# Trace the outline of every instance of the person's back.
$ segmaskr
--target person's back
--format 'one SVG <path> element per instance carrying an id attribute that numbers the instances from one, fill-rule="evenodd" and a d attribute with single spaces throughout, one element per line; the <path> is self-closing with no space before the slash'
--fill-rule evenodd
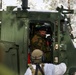
<path id="1" fill-rule="evenodd" d="M 51 63 L 42 63 L 43 52 L 41 50 L 38 49 L 36 49 L 32 52 L 31 57 L 33 63 L 29 65 L 29 67 L 27 69 L 24 75 L 63 75 L 66 71 L 67 68 L 65 63 L 61 63 L 57 65 Z M 40 67 L 41 67 L 41 69 L 42 69 L 43 73 L 41 72 L 41 74 L 36 74 L 36 71 L 39 71 L 37 69 L 40 69 Z M 41 66 L 39 67 L 39 66 Z M 38 66 L 37 65 L 38 65 Z M 38 68 L 37 67 L 38 67 Z M 40 70 L 41 71 L 41 70 Z M 38 72 L 37 72 L 38 73 Z"/>
<path id="2" fill-rule="evenodd" d="M 34 64 L 28 64 L 29 70 L 30 72 L 31 70 L 32 75 L 35 75 L 36 69 L 36 65 Z M 39 69 L 38 68 L 38 72 L 37 75 L 43 75 Z M 43 71 L 43 67 L 44 67 L 42 63 L 40 66 Z M 29 74 L 28 74 L 26 75 L 31 75 Z"/>
<path id="3" fill-rule="evenodd" d="M 55 65 L 50 63 L 48 64 L 49 63 L 45 63 L 43 68 L 44 74 L 45 75 L 64 75 L 65 71 L 66 73 L 66 68 L 67 68 L 65 63 L 60 63 L 59 65 Z M 35 75 L 35 73 L 34 74 L 32 70 L 29 66 L 24 75 Z M 36 71 L 36 65 L 35 64 L 31 64 L 34 70 L 35 71 Z M 38 73 L 38 75 L 39 75 L 39 74 Z M 42 74 L 41 73 L 41 75 L 42 75 Z"/>

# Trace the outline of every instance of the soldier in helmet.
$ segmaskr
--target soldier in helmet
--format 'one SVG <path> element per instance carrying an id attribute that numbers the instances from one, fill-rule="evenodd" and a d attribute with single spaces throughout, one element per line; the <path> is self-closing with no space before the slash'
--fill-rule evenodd
<path id="1" fill-rule="evenodd" d="M 38 63 L 42 63 L 43 59 L 43 51 L 39 50 L 40 49 L 36 49 L 31 53 L 31 57 L 32 63 L 36 63 L 34 64 Z"/>
<path id="2" fill-rule="evenodd" d="M 44 75 L 43 68 L 43 63 L 42 65 L 41 62 L 42 64 L 43 58 L 43 52 L 41 50 L 37 49 L 35 49 L 31 54 L 31 59 L 32 63 L 36 65 L 36 70 L 33 70 L 33 74 L 34 75 Z M 40 63 L 41 65 L 41 66 L 40 68 Z M 33 69 L 33 67 L 31 68 Z"/>
<path id="3" fill-rule="evenodd" d="M 33 50 L 33 52 L 31 54 L 31 56 L 32 64 L 29 64 L 29 66 L 26 71 L 24 75 L 63 75 L 66 71 L 67 68 L 65 63 L 61 63 L 57 65 L 51 63 L 47 63 L 43 64 L 42 62 L 44 55 L 44 54 L 41 50 L 37 49 Z"/>
<path id="4" fill-rule="evenodd" d="M 35 49 L 39 49 L 43 51 L 45 56 L 45 59 L 47 59 L 43 62 L 50 62 L 50 59 L 52 58 L 49 58 L 51 54 L 48 52 L 48 53 L 46 52 L 50 49 L 49 48 L 47 45 L 45 35 L 46 37 L 47 29 L 45 25 L 42 25 L 42 26 L 38 28 L 38 32 L 35 34 L 31 40 L 31 51 L 33 51 Z"/>
<path id="5" fill-rule="evenodd" d="M 44 51 L 46 50 L 45 46 L 46 48 L 46 41 L 45 37 L 46 33 L 46 28 L 44 27 L 40 27 L 39 26 L 38 31 L 33 37 L 31 41 L 31 50 L 38 49 L 40 49 Z"/>

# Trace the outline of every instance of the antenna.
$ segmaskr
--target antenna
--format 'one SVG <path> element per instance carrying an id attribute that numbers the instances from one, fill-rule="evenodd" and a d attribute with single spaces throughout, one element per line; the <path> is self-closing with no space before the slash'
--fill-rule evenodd
<path id="1" fill-rule="evenodd" d="M 28 0 L 22 0 L 22 9 L 24 10 L 29 9 L 28 4 Z"/>
<path id="2" fill-rule="evenodd" d="M 68 0 L 68 8 L 70 11 L 70 0 Z"/>

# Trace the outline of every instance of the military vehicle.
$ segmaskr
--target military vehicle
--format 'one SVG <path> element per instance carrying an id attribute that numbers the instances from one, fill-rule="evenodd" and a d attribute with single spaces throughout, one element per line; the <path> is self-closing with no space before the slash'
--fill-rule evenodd
<path id="1" fill-rule="evenodd" d="M 76 71 L 76 50 L 71 40 L 71 36 L 72 36 L 71 32 L 72 28 L 71 30 L 70 18 L 68 18 L 67 14 L 73 14 L 73 10 L 65 9 L 64 9 L 62 5 L 61 8 L 57 7 L 56 10 L 57 11 L 33 11 L 31 10 L 30 12 L 28 5 L 28 1 L 26 0 L 22 0 L 22 8 L 18 8 L 16 9 L 18 10 L 14 11 L 15 6 L 8 6 L 6 11 L 3 11 L 5 10 L 0 11 L 0 42 L 4 43 L 6 50 L 5 48 L 6 56 L 5 64 L 13 70 L 19 73 L 19 75 L 23 75 L 25 72 L 28 65 L 27 66 L 28 62 L 28 54 L 29 54 L 31 49 L 30 48 L 31 44 L 30 41 L 33 36 L 37 30 L 37 26 L 38 27 L 44 24 L 45 23 L 49 24 L 49 26 L 47 26 L 47 37 L 49 38 L 49 42 L 51 42 L 52 43 L 48 46 L 50 47 L 51 59 L 50 58 L 51 63 L 57 64 L 61 62 L 65 62 L 67 66 L 67 73 L 66 71 L 65 75 L 73 75 L 70 73 L 75 73 Z"/>

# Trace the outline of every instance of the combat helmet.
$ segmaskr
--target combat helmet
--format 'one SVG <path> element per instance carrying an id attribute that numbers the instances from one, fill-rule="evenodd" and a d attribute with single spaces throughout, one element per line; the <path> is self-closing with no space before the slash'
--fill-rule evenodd
<path id="1" fill-rule="evenodd" d="M 40 49 L 36 49 L 32 51 L 34 52 L 31 53 L 31 57 L 32 63 L 41 63 L 43 58 L 43 53 Z"/>
<path id="2" fill-rule="evenodd" d="M 38 31 L 41 30 L 47 31 L 50 26 L 50 23 L 44 23 L 42 24 L 38 24 L 37 23 L 36 28 Z"/>

